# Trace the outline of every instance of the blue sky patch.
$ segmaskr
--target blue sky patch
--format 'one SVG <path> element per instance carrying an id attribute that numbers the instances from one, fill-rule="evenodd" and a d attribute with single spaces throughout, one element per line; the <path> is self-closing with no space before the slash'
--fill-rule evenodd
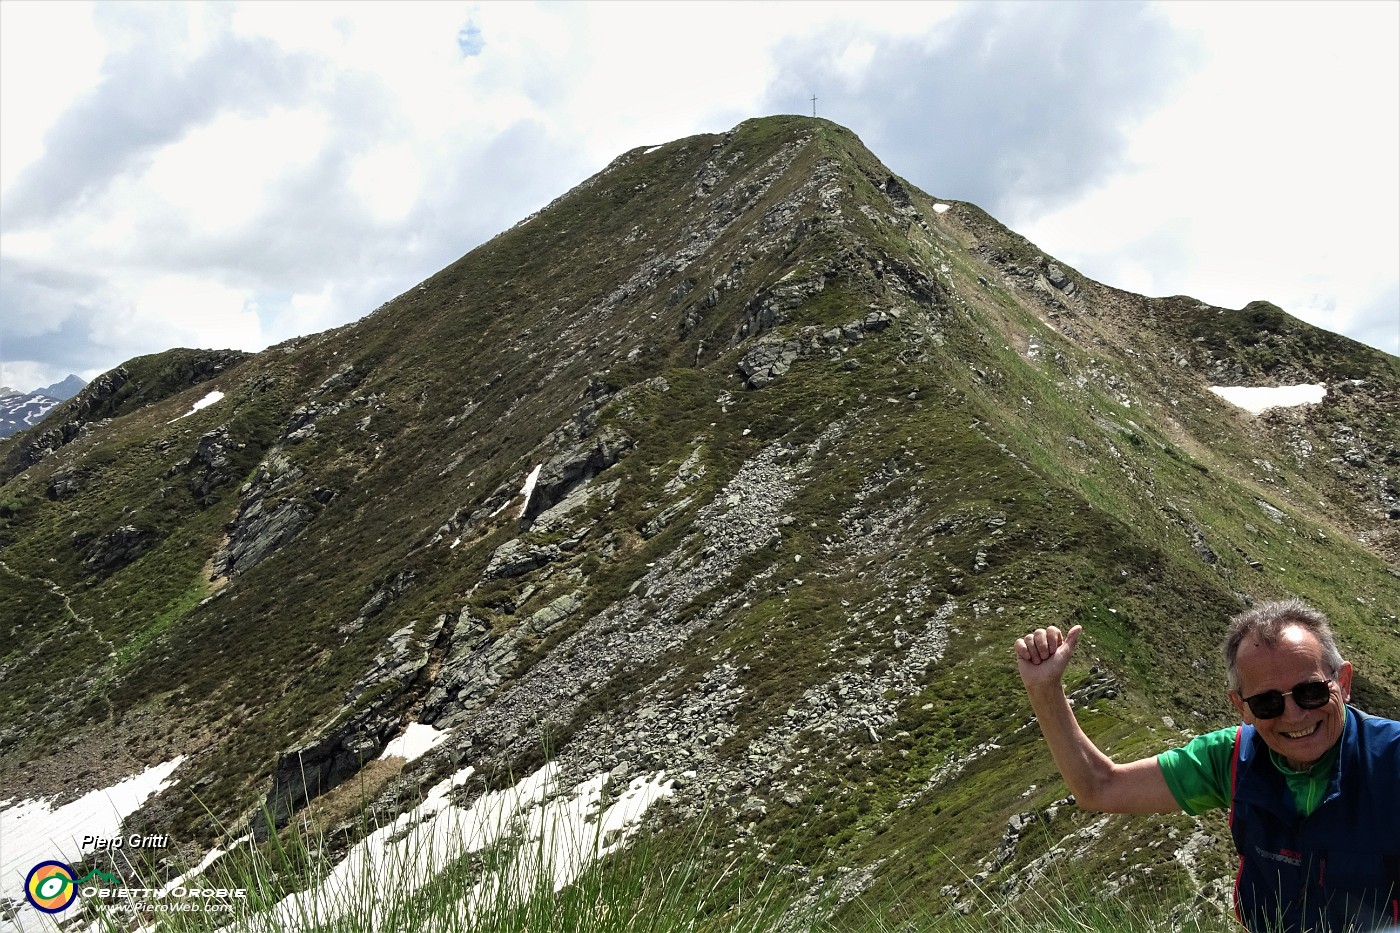
<path id="1" fill-rule="evenodd" d="M 480 55 L 485 45 L 480 28 L 474 23 L 469 21 L 457 32 L 457 44 L 463 57 L 470 57 Z"/>

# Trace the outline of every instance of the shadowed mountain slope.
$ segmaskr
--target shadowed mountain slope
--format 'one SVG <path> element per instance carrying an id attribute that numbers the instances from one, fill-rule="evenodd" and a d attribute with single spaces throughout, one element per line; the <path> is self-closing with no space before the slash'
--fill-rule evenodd
<path id="1" fill-rule="evenodd" d="M 0 778 L 19 795 L 81 790 L 182 753 L 179 781 L 129 821 L 197 847 L 226 827 L 277 825 L 356 773 L 411 721 L 450 731 L 449 739 L 399 777 L 369 782 L 389 809 L 467 761 L 501 784 L 552 757 L 570 778 L 649 771 L 685 774 L 662 822 L 718 814 L 723 834 L 812 880 L 847 872 L 894 912 L 972 904 L 976 884 L 1015 894 L 1046 868 L 1049 851 L 1100 865 L 1107 884 L 1144 899 L 1181 876 L 1206 885 L 1230 870 L 1221 823 L 1087 815 L 1068 807 L 1011 662 L 1011 640 L 1036 625 L 1086 626 L 1072 685 L 1086 730 L 1117 757 L 1148 754 L 1230 721 L 1216 647 L 1225 619 L 1251 600 L 1297 594 L 1327 611 L 1360 675 L 1356 701 L 1376 712 L 1400 712 L 1400 359 L 1302 323 L 1264 301 L 1236 310 L 1128 294 L 1081 276 L 966 202 L 939 202 L 890 173 L 849 131 L 820 119 L 777 116 L 625 154 L 579 187 L 356 323 L 249 356 L 149 357 L 113 372 L 149 373 L 129 403 L 68 401 L 77 429 L 59 443 L 22 434 L 0 444 L 0 611 L 4 621 Z M 1248 414 L 1209 387 L 1326 384 L 1321 403 Z"/>

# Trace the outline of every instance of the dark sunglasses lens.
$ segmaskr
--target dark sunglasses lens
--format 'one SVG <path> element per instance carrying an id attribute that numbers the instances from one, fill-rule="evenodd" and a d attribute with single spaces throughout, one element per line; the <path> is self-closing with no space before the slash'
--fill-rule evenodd
<path id="1" fill-rule="evenodd" d="M 1330 688 L 1328 682 L 1312 682 L 1296 686 L 1292 693 L 1295 701 L 1300 708 L 1313 709 L 1326 705 L 1330 698 Z"/>
<path id="2" fill-rule="evenodd" d="M 1263 719 L 1271 719 L 1280 716 L 1284 709 L 1284 695 L 1278 691 L 1269 691 L 1245 699 L 1251 711 L 1256 718 Z"/>
<path id="3" fill-rule="evenodd" d="M 1315 709 L 1326 705 L 1330 699 L 1330 684 L 1326 680 L 1296 685 L 1290 693 L 1299 707 L 1303 709 Z M 1253 714 L 1257 719 L 1270 719 L 1278 717 L 1285 711 L 1285 694 L 1279 691 L 1272 690 L 1244 699 Z"/>

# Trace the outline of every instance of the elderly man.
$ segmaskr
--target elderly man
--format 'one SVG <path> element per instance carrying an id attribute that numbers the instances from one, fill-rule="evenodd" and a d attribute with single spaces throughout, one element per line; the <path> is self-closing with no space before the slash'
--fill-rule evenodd
<path id="1" fill-rule="evenodd" d="M 1082 809 L 1139 813 L 1184 811 L 1192 815 L 1227 806 L 1240 865 L 1234 898 L 1237 916 L 1255 933 L 1350 933 L 1400 925 L 1400 723 L 1368 715 L 1348 705 L 1353 667 L 1340 656 L 1325 616 L 1297 600 L 1264 604 L 1232 619 L 1223 647 L 1229 682 L 1228 697 L 1246 724 L 1203 735 L 1180 748 L 1126 764 L 1113 763 L 1080 729 L 1063 690 L 1062 677 L 1081 635 L 1082 627 L 1039 629 L 1016 641 L 1019 672 L 1054 760 Z"/>

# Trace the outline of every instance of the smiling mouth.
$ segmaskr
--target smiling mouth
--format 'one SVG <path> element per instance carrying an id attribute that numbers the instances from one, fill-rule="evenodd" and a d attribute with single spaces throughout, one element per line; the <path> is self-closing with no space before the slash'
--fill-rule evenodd
<path id="1" fill-rule="evenodd" d="M 1314 723 L 1311 727 L 1306 729 L 1295 732 L 1281 732 L 1280 734 L 1289 739 L 1300 739 L 1305 738 L 1315 733 L 1320 726 L 1320 723 Z"/>

